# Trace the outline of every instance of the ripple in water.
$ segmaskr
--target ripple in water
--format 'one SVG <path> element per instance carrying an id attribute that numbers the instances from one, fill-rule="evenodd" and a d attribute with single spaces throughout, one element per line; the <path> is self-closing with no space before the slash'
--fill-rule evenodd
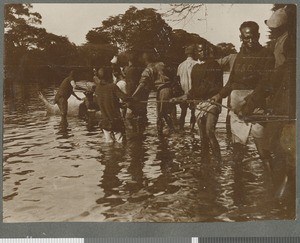
<path id="1" fill-rule="evenodd" d="M 15 89 L 20 95 L 4 94 L 4 129 L 3 198 L 4 222 L 70 221 L 177 222 L 190 222 L 235 221 L 294 218 L 295 213 L 293 199 L 278 203 L 273 197 L 270 182 L 251 142 L 247 158 L 239 168 L 231 161 L 231 147 L 226 134 L 225 123 L 226 112 L 223 108 L 217 128 L 217 136 L 220 144 L 223 161 L 220 165 L 210 159 L 201 157 L 201 146 L 198 134 L 186 131 L 158 138 L 155 123 L 156 112 L 154 104 L 149 105 L 149 125 L 143 134 L 137 134 L 128 127 L 127 134 L 127 142 L 123 144 L 103 144 L 103 134 L 97 126 L 88 127 L 86 123 L 75 117 L 69 117 L 67 130 L 59 126 L 60 118 L 56 116 L 47 116 L 43 106 L 37 96 L 38 87 L 32 84 L 25 88 L 19 87 Z M 43 88 L 42 92 L 50 99 L 53 95 L 53 87 Z"/>

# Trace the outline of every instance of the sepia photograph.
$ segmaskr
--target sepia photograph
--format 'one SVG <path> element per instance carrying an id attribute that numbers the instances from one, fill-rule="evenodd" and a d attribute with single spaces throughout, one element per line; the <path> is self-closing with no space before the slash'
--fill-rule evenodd
<path id="1" fill-rule="evenodd" d="M 52 222 L 234 222 L 296 219 L 296 52 L 297 8 L 295 4 L 273 4 L 137 3 L 5 3 L 4 8 L 4 48 L 3 57 L 4 69 L 3 92 L 3 223 Z"/>

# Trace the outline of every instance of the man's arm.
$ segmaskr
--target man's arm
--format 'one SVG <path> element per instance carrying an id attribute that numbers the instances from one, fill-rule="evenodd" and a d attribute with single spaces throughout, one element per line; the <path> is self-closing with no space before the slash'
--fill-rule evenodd
<path id="1" fill-rule="evenodd" d="M 73 91 L 72 90 L 72 95 L 76 98 L 81 101 L 82 99 L 76 95 L 77 94 Z"/>
<path id="2" fill-rule="evenodd" d="M 151 76 L 151 70 L 148 68 L 146 68 L 142 73 L 139 83 L 138 87 L 137 88 L 133 94 L 132 97 L 138 97 L 139 93 L 143 90 L 150 90 Z"/>
<path id="3" fill-rule="evenodd" d="M 211 96 L 211 95 L 219 93 L 222 90 L 223 86 L 223 72 L 220 65 L 219 65 L 217 61 L 213 61 L 208 67 L 207 74 L 205 79 L 205 83 L 206 81 L 208 85 L 206 93 L 203 95 L 207 96 Z"/>
<path id="4" fill-rule="evenodd" d="M 223 69 L 226 65 L 229 65 L 230 55 L 227 55 L 227 56 L 220 58 L 216 60 Z"/>
<path id="5" fill-rule="evenodd" d="M 83 100 L 77 96 L 74 91 L 74 90 L 76 87 L 77 86 L 74 80 L 71 80 L 70 83 L 73 88 L 72 93 L 71 94 L 79 100 Z"/>
<path id="6" fill-rule="evenodd" d="M 125 93 L 116 85 L 114 85 L 114 91 L 116 95 L 119 99 L 121 99 L 125 101 L 130 97 Z"/>
<path id="7" fill-rule="evenodd" d="M 233 72 L 230 76 L 228 81 L 224 87 L 220 90 L 218 94 L 213 96 L 211 99 L 211 100 L 216 102 L 221 99 L 224 98 L 225 98 L 231 93 L 232 89 L 232 85 L 234 77 L 234 76 Z"/>
<path id="8" fill-rule="evenodd" d="M 94 81 L 97 85 L 100 84 L 100 79 L 96 76 L 94 76 L 93 79 Z"/>
<path id="9" fill-rule="evenodd" d="M 266 57 L 262 59 L 262 63 L 261 64 L 262 68 L 260 72 L 261 76 L 260 80 L 258 84 L 254 90 L 250 95 L 245 98 L 246 102 L 241 109 L 241 113 L 246 116 L 246 115 L 250 115 L 254 110 L 254 109 L 258 107 L 265 102 L 266 97 L 268 97 L 274 88 L 275 82 L 274 84 L 275 77 L 272 78 L 272 75 L 274 75 L 274 71 L 275 61 L 273 53 L 269 53 Z"/>

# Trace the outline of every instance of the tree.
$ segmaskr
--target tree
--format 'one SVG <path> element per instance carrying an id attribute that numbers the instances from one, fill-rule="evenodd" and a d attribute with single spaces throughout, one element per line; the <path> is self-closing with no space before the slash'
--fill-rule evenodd
<path id="1" fill-rule="evenodd" d="M 216 46 L 218 49 L 218 55 L 222 57 L 228 56 L 229 54 L 233 54 L 237 53 L 237 52 L 234 45 L 231 43 L 227 43 L 223 42 L 216 45 Z"/>
<path id="2" fill-rule="evenodd" d="M 86 40 L 91 44 L 108 44 L 112 42 L 113 43 L 112 39 L 110 35 L 107 34 L 109 33 L 96 31 L 94 30 L 92 30 L 88 32 L 86 36 Z"/>
<path id="3" fill-rule="evenodd" d="M 32 6 L 31 4 L 5 4 L 4 11 L 4 17 L 5 15 L 4 24 L 5 32 L 19 25 L 40 24 L 41 22 L 41 17 L 40 13 L 32 12 L 29 10 L 33 7 Z"/>
<path id="4" fill-rule="evenodd" d="M 41 17 L 39 14 L 30 12 L 31 4 L 5 4 L 4 9 L 4 35 L 5 53 L 4 58 L 5 56 L 5 63 L 12 65 L 18 63 L 18 58 L 15 58 L 25 53 L 28 49 L 29 45 L 28 41 L 29 37 L 28 32 L 35 32 L 37 29 L 29 25 L 31 23 L 41 23 Z"/>
<path id="5" fill-rule="evenodd" d="M 40 30 L 31 24 L 41 24 L 41 15 L 35 12 L 31 12 L 30 9 L 33 7 L 29 4 L 5 4 L 4 9 L 4 25 L 5 43 L 7 47 L 19 47 L 25 50 L 29 49 L 37 42 L 36 38 Z"/>
<path id="6" fill-rule="evenodd" d="M 195 14 L 197 14 L 204 6 L 204 4 L 202 3 L 197 4 L 185 3 L 176 3 L 174 4 L 170 4 L 170 10 L 169 10 L 163 15 L 167 17 L 174 16 L 175 16 L 175 21 L 182 21 L 187 19 L 188 17 L 193 18 Z"/>
<path id="7" fill-rule="evenodd" d="M 5 65 L 6 77 L 10 75 L 13 79 L 17 78 L 23 80 L 28 77 L 32 78 L 35 76 L 39 75 L 49 76 L 48 73 L 58 66 L 65 66 L 73 60 L 77 54 L 77 50 L 75 45 L 69 42 L 68 38 L 49 33 L 43 28 L 39 28 L 33 25 L 41 24 L 41 14 L 31 11 L 32 6 L 29 4 L 6 4 L 4 8 L 5 10 L 4 30 L 5 58 Z"/>
<path id="8" fill-rule="evenodd" d="M 109 44 L 94 44 L 88 43 L 78 47 L 78 53 L 80 60 L 80 64 L 87 67 L 92 68 L 92 67 L 96 68 L 102 65 L 104 65 L 110 62 L 110 61 L 117 52 L 117 48 Z"/>
<path id="9" fill-rule="evenodd" d="M 185 51 L 185 47 L 191 44 L 195 44 L 204 42 L 204 39 L 199 36 L 200 35 L 188 33 L 187 31 L 180 29 L 176 29 L 172 31 L 170 38 L 170 42 L 169 46 L 167 50 L 166 57 L 165 59 L 166 63 L 172 66 L 177 66 L 186 58 Z"/>
<path id="10" fill-rule="evenodd" d="M 212 57 L 216 57 L 216 58 L 220 56 L 219 51 L 219 49 L 204 38 L 203 38 L 197 34 L 193 33 L 188 33 L 187 31 L 180 29 L 176 29 L 172 31 L 170 38 L 170 43 L 165 56 L 165 62 L 170 65 L 173 66 L 177 67 L 186 57 L 185 51 L 185 47 L 186 47 L 192 44 L 201 44 L 205 46 L 207 55 Z"/>
<path id="11" fill-rule="evenodd" d="M 135 7 L 130 7 L 125 13 L 110 17 L 102 22 L 102 26 L 89 31 L 86 37 L 88 43 L 96 44 L 103 41 L 107 41 L 111 44 L 117 46 L 121 52 L 132 49 L 143 51 L 144 50 L 155 50 L 159 57 L 164 56 L 165 52 L 169 45 L 172 28 L 163 20 L 160 14 L 156 12 L 156 10 L 149 8 L 139 10 Z"/>

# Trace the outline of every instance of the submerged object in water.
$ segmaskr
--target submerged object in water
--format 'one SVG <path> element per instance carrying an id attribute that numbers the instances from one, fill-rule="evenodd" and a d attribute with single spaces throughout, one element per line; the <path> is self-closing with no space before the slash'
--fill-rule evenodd
<path id="1" fill-rule="evenodd" d="M 53 103 L 49 102 L 41 92 L 39 92 L 38 95 L 39 99 L 44 103 L 48 115 L 60 115 L 60 111 L 58 105 Z M 79 105 L 83 102 L 78 100 L 73 96 L 69 96 L 71 97 L 68 100 L 68 116 L 78 116 L 79 110 Z M 84 98 L 84 94 L 82 93 L 76 93 L 80 98 Z"/>

